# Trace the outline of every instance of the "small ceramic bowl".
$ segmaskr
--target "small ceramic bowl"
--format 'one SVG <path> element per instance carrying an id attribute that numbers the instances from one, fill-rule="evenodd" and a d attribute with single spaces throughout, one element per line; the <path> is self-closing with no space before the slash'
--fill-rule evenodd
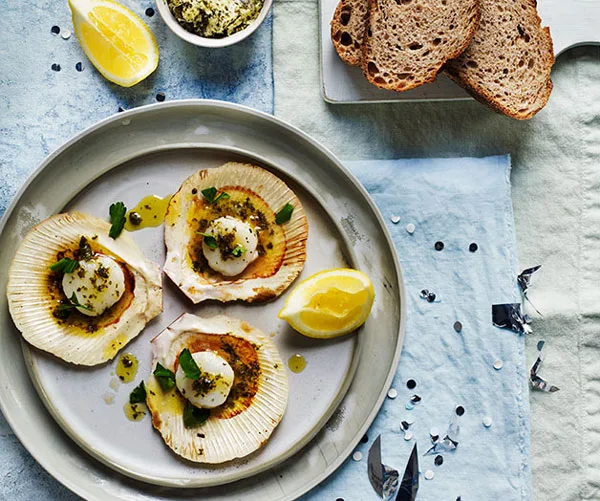
<path id="1" fill-rule="evenodd" d="M 272 5 L 272 0 L 265 0 L 262 8 L 257 18 L 242 30 L 229 36 L 222 38 L 206 38 L 192 33 L 184 29 L 178 22 L 171 12 L 167 4 L 167 0 L 156 0 L 157 9 L 163 20 L 173 33 L 185 41 L 195 45 L 203 47 L 216 48 L 230 46 L 243 40 L 252 34 L 262 23 L 265 19 Z"/>

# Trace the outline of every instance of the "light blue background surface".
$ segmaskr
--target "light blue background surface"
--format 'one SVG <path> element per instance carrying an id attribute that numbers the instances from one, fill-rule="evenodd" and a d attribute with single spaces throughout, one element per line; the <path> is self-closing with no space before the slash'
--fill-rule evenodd
<path id="1" fill-rule="evenodd" d="M 368 433 L 368 442 L 358 446 L 364 457 L 358 462 L 349 459 L 343 467 L 305 499 L 358 501 L 377 498 L 368 481 L 367 472 L 368 450 L 378 434 L 382 434 L 382 461 L 403 473 L 414 442 L 405 440 L 399 425 L 410 416 L 416 421 L 410 428 L 418 442 L 420 471 L 433 470 L 436 476 L 430 482 L 421 476 L 418 501 L 454 500 L 460 495 L 463 501 L 488 500 L 519 501 L 530 499 L 529 438 L 529 408 L 523 337 L 491 325 L 491 303 L 520 302 L 516 285 L 517 265 L 513 214 L 510 193 L 510 160 L 507 155 L 483 158 L 429 159 L 346 162 L 375 199 L 387 222 L 400 257 L 407 294 L 407 320 L 405 340 L 397 375 L 392 387 L 399 391 L 396 399 L 386 399 L 382 410 Z M 434 456 L 422 456 L 430 446 L 429 431 L 436 427 L 443 436 L 457 405 L 462 405 L 467 412 L 457 420 L 461 426 L 458 449 L 444 456 L 443 466 L 434 466 Z M 419 296 L 423 288 L 436 293 L 436 301 L 431 304 Z M 411 410 L 406 410 L 405 405 L 414 393 L 423 399 Z M 494 424 L 488 429 L 482 425 L 483 416 L 490 416 Z M 412 391 L 405 386 L 408 379 L 414 379 L 418 386 Z M 496 359 L 503 360 L 503 369 L 495 371 L 493 364 Z M 455 332 L 453 325 L 458 319 L 464 327 L 460 333 Z M 433 246 L 439 240 L 445 244 L 443 251 L 436 251 Z M 417 227 L 411 236 L 406 230 L 408 222 Z M 475 253 L 468 251 L 472 241 L 480 247 Z M 398 225 L 391 222 L 391 216 L 402 216 Z"/>
<path id="2" fill-rule="evenodd" d="M 411 377 L 419 381 L 415 391 L 424 401 L 411 412 L 416 421 L 412 428 L 423 453 L 428 446 L 428 431 L 433 425 L 443 432 L 457 403 L 465 405 L 459 449 L 439 468 L 433 467 L 433 457 L 421 458 L 422 471 L 431 468 L 437 473 L 434 481 L 422 481 L 419 500 L 452 499 L 527 499 L 529 495 L 527 397 L 522 339 L 490 326 L 490 303 L 515 300 L 513 277 L 516 267 L 507 157 L 480 160 L 387 162 L 362 162 L 350 164 L 384 212 L 399 250 L 407 284 L 409 317 L 405 347 L 397 381 L 398 399 L 387 401 L 370 434 L 368 443 L 359 446 L 365 457 L 362 462 L 349 461 L 331 480 L 309 495 L 308 499 L 376 499 L 366 477 L 366 453 L 377 433 L 384 430 L 383 460 L 402 471 L 411 448 L 399 432 L 399 421 L 408 413 L 403 406 L 413 392 L 407 390 L 403 382 Z M 2 36 L 0 83 L 3 111 L 0 117 L 0 167 L 4 181 L 0 186 L 0 214 L 4 211 L 20 184 L 45 156 L 78 131 L 118 110 L 155 102 L 156 92 L 164 92 L 168 100 L 191 97 L 225 99 L 271 112 L 273 104 L 271 57 L 271 19 L 247 41 L 231 48 L 209 52 L 186 44 L 168 33 L 157 13 L 150 19 L 143 14 L 152 2 L 123 1 L 146 21 L 156 34 L 162 54 L 159 70 L 144 83 L 127 90 L 106 82 L 88 63 L 73 34 L 68 41 L 49 32 L 54 24 L 72 32 L 69 10 L 63 2 L 39 1 L 27 6 L 0 0 Z M 46 474 L 24 450 L 0 416 L 0 499 L 78 499 Z M 422 287 L 435 291 L 440 301 L 430 305 L 418 296 Z M 494 426 L 488 431 L 480 423 L 484 413 L 494 418 Z M 465 325 L 462 334 L 456 334 L 451 326 L 457 318 Z M 504 360 L 504 368 L 498 373 L 491 366 L 496 357 Z M 410 221 L 418 227 L 411 237 L 403 227 Z M 473 254 L 467 252 L 470 241 L 478 242 L 480 250 Z M 447 245 L 441 253 L 432 249 L 436 239 Z M 403 216 L 399 225 L 388 222 L 391 215 Z M 75 63 L 82 61 L 84 72 L 75 71 Z M 61 72 L 50 70 L 53 63 L 61 64 Z M 473 477 L 486 479 L 485 483 L 473 482 Z"/>

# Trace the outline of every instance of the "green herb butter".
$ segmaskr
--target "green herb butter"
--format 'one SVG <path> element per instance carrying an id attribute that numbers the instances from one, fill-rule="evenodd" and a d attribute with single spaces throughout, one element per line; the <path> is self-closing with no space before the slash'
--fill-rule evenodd
<path id="1" fill-rule="evenodd" d="M 188 31 L 203 37 L 214 38 L 222 38 L 233 34 L 246 28 L 253 20 L 257 18 L 263 6 L 263 0 L 166 0 L 172 13 L 182 27 Z"/>

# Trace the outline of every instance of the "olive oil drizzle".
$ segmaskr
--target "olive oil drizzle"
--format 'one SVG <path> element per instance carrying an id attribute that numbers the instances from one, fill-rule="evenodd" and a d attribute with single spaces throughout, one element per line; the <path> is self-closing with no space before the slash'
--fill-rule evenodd
<path id="1" fill-rule="evenodd" d="M 288 362 L 288 366 L 291 371 L 295 373 L 301 373 L 305 368 L 307 364 L 305 357 L 302 355 L 297 353 L 289 357 Z"/>
<path id="2" fill-rule="evenodd" d="M 168 195 L 164 197 L 160 197 L 155 195 L 150 195 L 145 197 L 133 208 L 127 213 L 125 227 L 126 231 L 135 231 L 149 227 L 155 227 L 163 224 L 168 205 L 172 196 Z"/>

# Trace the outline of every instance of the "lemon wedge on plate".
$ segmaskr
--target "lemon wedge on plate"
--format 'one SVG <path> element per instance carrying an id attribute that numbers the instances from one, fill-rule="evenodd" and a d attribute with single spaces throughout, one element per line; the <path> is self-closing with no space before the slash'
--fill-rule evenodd
<path id="1" fill-rule="evenodd" d="M 113 0 L 68 0 L 72 12 L 74 29 L 81 46 L 89 59 L 99 72 L 108 80 L 124 87 L 130 87 L 140 82 L 153 72 L 158 65 L 159 51 L 153 34 L 142 20 L 131 11 Z"/>
<path id="2" fill-rule="evenodd" d="M 292 291 L 278 317 L 287 321 L 295 330 L 308 337 L 325 339 L 339 336 L 354 331 L 365 322 L 371 310 L 374 298 L 374 289 L 368 276 L 361 272 L 353 269 L 340 268 L 318 272 L 298 284 Z"/>

